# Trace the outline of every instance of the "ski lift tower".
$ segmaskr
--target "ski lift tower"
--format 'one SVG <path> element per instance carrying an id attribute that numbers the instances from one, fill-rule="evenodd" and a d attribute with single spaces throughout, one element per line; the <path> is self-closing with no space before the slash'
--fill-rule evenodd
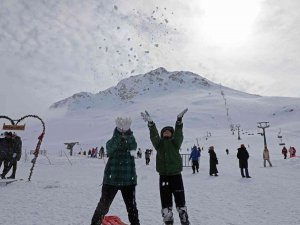
<path id="1" fill-rule="evenodd" d="M 264 137 L 264 146 L 267 147 L 266 137 L 265 133 L 265 129 L 270 127 L 269 122 L 257 122 L 258 126 L 257 124 L 257 127 L 262 129 L 264 131 L 261 133 L 257 133 Z"/>
<path id="2" fill-rule="evenodd" d="M 74 155 L 73 154 L 73 147 L 77 144 L 79 144 L 79 142 L 71 142 L 69 143 L 63 143 L 68 147 L 66 147 L 69 151 L 70 149 L 70 156 Z"/>
<path id="3" fill-rule="evenodd" d="M 240 133 L 240 124 L 237 124 L 236 126 L 238 133 L 238 140 L 241 140 Z"/>

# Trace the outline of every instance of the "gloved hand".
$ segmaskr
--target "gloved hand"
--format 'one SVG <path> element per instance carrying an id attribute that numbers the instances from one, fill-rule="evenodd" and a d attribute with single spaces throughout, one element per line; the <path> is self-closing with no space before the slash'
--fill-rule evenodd
<path id="1" fill-rule="evenodd" d="M 188 108 L 185 109 L 177 115 L 177 121 L 181 122 L 184 115 L 188 110 Z"/>
<path id="2" fill-rule="evenodd" d="M 123 133 L 130 129 L 130 127 L 132 122 L 131 118 L 128 117 L 128 118 L 117 117 L 115 121 L 117 129 L 121 132 Z"/>
<path id="3" fill-rule="evenodd" d="M 17 154 L 15 153 L 14 152 L 12 157 L 15 158 L 16 158 Z"/>
<path id="4" fill-rule="evenodd" d="M 153 122 L 153 121 L 151 117 L 147 111 L 145 109 L 145 113 L 143 112 L 141 112 L 142 119 L 146 122 L 150 122 L 149 123 Z"/>

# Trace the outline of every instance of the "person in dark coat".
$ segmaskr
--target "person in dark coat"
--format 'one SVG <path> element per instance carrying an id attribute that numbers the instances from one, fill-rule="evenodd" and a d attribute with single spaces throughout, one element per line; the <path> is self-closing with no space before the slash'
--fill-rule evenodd
<path id="1" fill-rule="evenodd" d="M 182 171 L 182 159 L 179 153 L 179 150 L 183 141 L 183 125 L 182 121 L 183 115 L 187 112 L 187 108 L 177 115 L 177 119 L 175 125 L 175 129 L 171 126 L 164 127 L 159 134 L 155 124 L 147 111 L 141 113 L 143 120 L 148 123 L 148 127 L 150 132 L 150 138 L 154 147 L 157 152 L 156 157 L 156 169 L 159 174 L 159 182 L 160 196 L 162 209 L 161 211 L 164 223 L 170 225 L 174 224 L 172 209 L 173 201 L 173 195 L 174 197 L 177 211 L 180 219 L 181 225 L 190 225 L 185 199 L 185 195 L 183 182 L 181 173 Z"/>
<path id="2" fill-rule="evenodd" d="M 146 149 L 145 154 L 146 165 L 149 165 L 150 161 L 151 152 L 150 149 Z"/>
<path id="3" fill-rule="evenodd" d="M 11 176 L 7 177 L 7 179 L 15 179 L 16 172 L 17 168 L 17 162 L 20 160 L 22 152 L 22 141 L 20 137 L 15 133 L 12 134 L 12 139 L 14 148 L 13 150 L 13 154 L 10 161 L 7 169 L 7 174 L 12 167 L 12 171 L 13 169 Z M 4 176 L 6 175 L 5 173 Z"/>
<path id="4" fill-rule="evenodd" d="M 193 159 L 192 160 L 192 166 L 193 174 L 195 174 L 196 169 L 198 173 L 199 171 L 199 164 L 200 152 L 195 145 L 192 147 L 192 151 L 190 155 L 189 160 Z"/>
<path id="5" fill-rule="evenodd" d="M 15 146 L 14 148 L 15 143 L 13 139 L 12 138 L 12 132 L 5 132 L 4 136 L 5 136 L 3 140 L 2 141 L 2 152 L 5 152 L 2 157 L 4 159 L 0 160 L 4 163 L 4 167 L 1 176 L 2 179 L 6 179 L 5 177 L 7 173 L 8 173 L 12 166 L 12 162 L 16 157 L 17 156 L 15 150 L 16 152 Z"/>
<path id="6" fill-rule="evenodd" d="M 108 160 L 104 172 L 101 198 L 96 208 L 90 225 L 100 225 L 104 217 L 108 212 L 112 202 L 118 191 L 120 190 L 127 209 L 128 217 L 131 225 L 140 225 L 136 201 L 135 190 L 137 183 L 137 178 L 134 155 L 132 152 L 136 150 L 137 144 L 132 132 L 130 128 L 131 124 L 131 118 L 122 118 L 118 117 L 116 120 L 116 127 L 114 131 L 113 136 L 106 144 Z"/>
<path id="7" fill-rule="evenodd" d="M 248 162 L 249 154 L 245 146 L 244 147 L 244 143 L 243 145 L 242 143 L 240 148 L 238 148 L 237 158 L 239 159 L 239 165 L 241 173 L 241 175 L 244 179 L 244 177 L 248 178 L 252 178 L 249 176 L 248 167 Z M 245 173 L 244 175 L 244 171 L 245 169 Z"/>
<path id="8" fill-rule="evenodd" d="M 214 150 L 214 146 L 210 146 L 208 151 L 210 158 L 210 168 L 209 175 L 212 176 L 214 176 L 212 175 L 218 176 L 218 172 L 217 168 L 218 160 L 216 154 Z"/>
<path id="9" fill-rule="evenodd" d="M 3 164 L 3 172 L 5 167 L 6 168 L 9 165 L 7 165 L 9 160 L 8 159 L 8 155 L 9 147 L 8 142 L 6 138 L 0 138 L 0 169 Z"/>
<path id="10" fill-rule="evenodd" d="M 287 157 L 287 155 L 288 151 L 286 147 L 284 146 L 282 150 L 282 154 L 284 155 L 284 159 L 288 158 Z"/>
<path id="11" fill-rule="evenodd" d="M 99 151 L 99 155 L 100 159 L 104 157 L 104 148 L 102 145 Z"/>

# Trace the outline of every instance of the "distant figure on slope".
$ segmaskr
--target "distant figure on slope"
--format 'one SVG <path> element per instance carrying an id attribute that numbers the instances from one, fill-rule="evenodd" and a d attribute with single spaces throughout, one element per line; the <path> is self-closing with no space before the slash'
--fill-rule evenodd
<path id="1" fill-rule="evenodd" d="M 102 145 L 101 148 L 99 150 L 99 156 L 101 160 L 104 156 L 104 148 Z"/>
<path id="2" fill-rule="evenodd" d="M 264 167 L 266 167 L 266 161 L 268 161 L 270 167 L 272 167 L 272 163 L 270 161 L 269 151 L 266 145 L 263 152 Z"/>
<path id="3" fill-rule="evenodd" d="M 155 124 L 147 111 L 141 113 L 142 117 L 144 121 L 148 122 L 148 127 L 150 131 L 150 138 L 152 143 L 154 147 L 157 151 L 156 160 L 156 169 L 159 174 L 159 182 L 160 194 L 162 209 L 161 211 L 164 223 L 170 225 L 174 224 L 173 219 L 172 207 L 173 203 L 172 196 L 174 196 L 177 211 L 178 211 L 180 219 L 182 225 L 190 225 L 188 218 L 187 209 L 185 199 L 185 195 L 183 182 L 181 173 L 182 169 L 182 160 L 180 155 L 179 150 L 183 141 L 183 134 L 182 130 L 183 126 L 182 119 L 188 108 L 179 113 L 177 119 L 175 126 L 175 130 L 170 126 L 164 127 L 159 134 Z"/>
<path id="4" fill-rule="evenodd" d="M 241 175 L 244 179 L 244 177 L 248 178 L 252 178 L 249 176 L 248 167 L 248 162 L 249 154 L 245 146 L 244 147 L 244 143 L 243 145 L 242 143 L 240 148 L 238 148 L 237 158 L 239 159 L 239 165 L 241 173 Z M 245 174 L 244 173 L 244 168 L 245 170 Z M 245 175 L 246 174 L 246 177 Z"/>
<path id="5" fill-rule="evenodd" d="M 7 169 L 9 162 L 9 157 L 11 151 L 12 153 L 12 143 L 9 137 L 8 131 L 4 133 L 4 138 L 0 138 L 0 169 L 2 164 L 3 165 L 2 174 L 5 170 L 6 169 Z M 5 179 L 5 177 L 4 175 L 3 177 L 1 173 L 1 178 L 4 179 Z"/>
<path id="6" fill-rule="evenodd" d="M 15 179 L 17 167 L 17 162 L 20 160 L 22 152 L 22 141 L 20 137 L 15 133 L 13 133 L 11 137 L 12 137 L 13 145 L 13 153 L 6 171 L 7 172 L 3 173 L 4 176 L 10 171 L 11 167 L 13 171 L 12 172 L 11 176 L 7 177 L 7 179 Z"/>
<path id="7" fill-rule="evenodd" d="M 226 150 L 226 154 L 228 155 L 229 154 L 229 150 L 227 148 Z"/>
<path id="8" fill-rule="evenodd" d="M 290 159 L 291 158 L 296 156 L 296 151 L 295 147 L 290 146 L 289 151 L 290 155 Z"/>
<path id="9" fill-rule="evenodd" d="M 138 148 L 137 154 L 137 158 L 142 158 L 142 152 L 141 148 Z"/>
<path id="10" fill-rule="evenodd" d="M 101 197 L 92 218 L 91 225 L 100 225 L 102 220 L 109 210 L 111 204 L 119 189 L 120 190 L 127 209 L 129 221 L 131 225 L 140 225 L 135 195 L 135 189 L 137 182 L 137 178 L 134 157 L 130 152 L 137 149 L 137 144 L 132 131 L 130 130 L 131 122 L 131 118 L 120 118 L 119 116 L 116 120 L 116 127 L 114 131 L 113 136 L 106 144 L 108 160 L 105 169 L 104 173 Z"/>
<path id="11" fill-rule="evenodd" d="M 4 160 L 0 160 L 4 162 L 4 168 L 2 172 L 1 177 L 2 179 L 6 179 L 5 177 L 13 165 L 17 160 L 16 158 L 17 156 L 16 147 L 16 143 L 12 136 L 12 132 L 5 132 L 4 135 L 5 136 L 3 140 L 2 147 L 3 149 L 4 147 L 5 155 Z M 11 178 L 13 177 L 8 177 Z"/>
<path id="12" fill-rule="evenodd" d="M 150 149 L 146 149 L 145 154 L 146 165 L 149 165 L 150 161 L 151 151 Z"/>
<path id="13" fill-rule="evenodd" d="M 210 156 L 210 166 L 209 175 L 211 176 L 216 175 L 214 176 L 218 176 L 218 172 L 217 167 L 216 165 L 218 164 L 218 160 L 216 154 L 214 150 L 214 146 L 210 146 L 208 152 Z"/>
<path id="14" fill-rule="evenodd" d="M 196 169 L 198 173 L 199 171 L 199 159 L 201 155 L 196 146 L 194 145 L 192 148 L 192 149 L 189 159 L 190 161 L 192 158 L 192 166 L 193 174 L 195 174 Z"/>
<path id="15" fill-rule="evenodd" d="M 288 158 L 287 157 L 287 152 L 288 152 L 286 147 L 284 146 L 282 150 L 282 154 L 284 155 L 284 159 Z"/>

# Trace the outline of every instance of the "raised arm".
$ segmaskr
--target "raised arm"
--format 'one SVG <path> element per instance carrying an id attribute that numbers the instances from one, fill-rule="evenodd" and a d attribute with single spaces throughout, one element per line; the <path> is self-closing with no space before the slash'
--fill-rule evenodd
<path id="1" fill-rule="evenodd" d="M 145 112 L 141 112 L 142 119 L 146 122 L 148 123 L 148 127 L 150 132 L 150 139 L 155 149 L 157 150 L 158 146 L 159 146 L 160 138 L 158 131 L 155 124 L 152 119 L 148 112 L 145 109 Z"/>
<path id="2" fill-rule="evenodd" d="M 184 115 L 188 110 L 188 108 L 185 109 L 177 115 L 177 119 L 175 125 L 174 138 L 174 143 L 176 144 L 179 149 L 183 141 L 183 128 L 182 130 L 183 126 L 182 119 Z"/>

